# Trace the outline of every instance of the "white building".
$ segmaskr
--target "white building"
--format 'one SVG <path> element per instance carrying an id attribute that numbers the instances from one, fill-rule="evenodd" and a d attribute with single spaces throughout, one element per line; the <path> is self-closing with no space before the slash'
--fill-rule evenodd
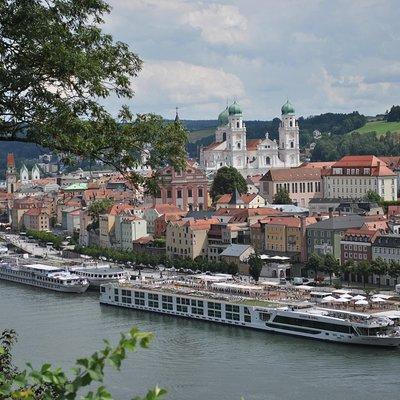
<path id="1" fill-rule="evenodd" d="M 324 192 L 324 197 L 329 198 L 343 198 L 360 199 L 364 198 L 368 191 L 373 191 L 386 201 L 393 201 L 397 199 L 397 176 L 383 161 L 376 157 L 371 155 L 361 155 L 357 156 L 345 156 L 340 160 L 333 164 L 331 168 L 323 169 L 322 172 Z"/>
<path id="2" fill-rule="evenodd" d="M 206 147 L 201 149 L 200 156 L 200 164 L 203 169 L 207 171 L 215 171 L 224 166 L 232 166 L 239 170 L 244 176 L 260 174 L 265 174 L 270 168 L 295 167 L 300 164 L 299 137 L 299 129 L 293 105 L 288 101 L 281 107 L 282 115 L 282 119 L 279 129 L 279 143 L 275 140 L 271 140 L 267 133 L 265 139 L 255 139 L 247 140 L 246 135 L 246 127 L 243 120 L 242 111 L 236 100 L 231 106 L 226 108 L 218 117 L 218 126 L 215 133 L 215 142 Z"/>

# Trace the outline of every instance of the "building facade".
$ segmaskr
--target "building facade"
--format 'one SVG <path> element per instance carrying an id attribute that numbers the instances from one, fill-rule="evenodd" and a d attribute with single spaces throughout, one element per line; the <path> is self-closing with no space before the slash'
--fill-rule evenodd
<path id="1" fill-rule="evenodd" d="M 160 177 L 161 183 L 160 188 L 160 192 L 155 199 L 155 204 L 172 204 L 184 211 L 199 210 L 205 210 L 208 208 L 209 198 L 209 187 L 207 178 L 204 172 L 193 163 L 187 163 L 186 167 L 181 171 L 177 171 L 171 167 L 166 167 L 160 171 Z"/>
<path id="2" fill-rule="evenodd" d="M 261 179 L 261 194 L 269 203 L 273 203 L 275 196 L 279 190 L 283 189 L 287 190 L 292 201 L 295 204 L 302 207 L 307 207 L 311 199 L 316 198 L 321 198 L 323 194 L 322 191 L 322 187 L 321 170 L 316 168 L 300 168 L 294 168 L 272 169 L 265 174 Z"/>
<path id="3" fill-rule="evenodd" d="M 359 199 L 364 198 L 368 191 L 374 191 L 386 201 L 393 201 L 397 199 L 397 176 L 385 163 L 375 156 L 346 156 L 334 164 L 330 167 L 322 170 L 324 193 L 324 197 L 331 198 L 348 198 Z"/>
<path id="4" fill-rule="evenodd" d="M 366 261 L 372 261 L 372 245 L 379 234 L 377 230 L 371 230 L 364 227 L 360 229 L 347 229 L 341 241 L 341 263 L 342 265 L 351 260 L 355 262 Z"/>

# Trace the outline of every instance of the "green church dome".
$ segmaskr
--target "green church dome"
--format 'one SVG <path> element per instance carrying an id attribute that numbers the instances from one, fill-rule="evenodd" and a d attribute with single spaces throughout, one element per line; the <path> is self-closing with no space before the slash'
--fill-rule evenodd
<path id="1" fill-rule="evenodd" d="M 281 109 L 282 115 L 293 114 L 295 113 L 295 110 L 293 106 L 288 99 L 284 105 L 283 105 Z"/>
<path id="2" fill-rule="evenodd" d="M 218 118 L 218 126 L 223 126 L 227 125 L 229 121 L 228 118 L 229 115 L 228 108 L 227 106 L 219 115 Z"/>
<path id="3" fill-rule="evenodd" d="M 239 105 L 235 100 L 234 103 L 230 106 L 228 110 L 230 116 L 231 115 L 242 115 L 242 111 L 240 106 Z"/>

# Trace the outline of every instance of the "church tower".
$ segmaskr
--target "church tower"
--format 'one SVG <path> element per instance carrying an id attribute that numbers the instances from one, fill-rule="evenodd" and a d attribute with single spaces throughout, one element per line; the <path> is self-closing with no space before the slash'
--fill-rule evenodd
<path id="1" fill-rule="evenodd" d="M 297 167 L 300 163 L 299 136 L 299 130 L 298 123 L 295 116 L 295 109 L 288 99 L 281 109 L 282 114 L 281 121 L 279 128 L 279 157 L 283 162 L 285 167 Z"/>
<path id="2" fill-rule="evenodd" d="M 15 165 L 15 161 L 13 153 L 8 153 L 7 158 L 6 182 L 7 186 L 7 192 L 9 193 L 13 193 L 16 189 L 17 178 L 17 174 Z"/>
<path id="3" fill-rule="evenodd" d="M 246 130 L 245 124 L 243 121 L 243 117 L 241 108 L 235 100 L 234 102 L 228 109 L 228 124 L 229 128 L 227 140 L 227 148 L 230 153 L 231 160 L 230 165 L 240 170 L 245 169 L 247 165 L 247 161 Z"/>

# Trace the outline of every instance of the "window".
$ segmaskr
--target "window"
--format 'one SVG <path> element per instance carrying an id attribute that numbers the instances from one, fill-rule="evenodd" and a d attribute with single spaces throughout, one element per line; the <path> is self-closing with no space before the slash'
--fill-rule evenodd
<path id="1" fill-rule="evenodd" d="M 177 190 L 177 198 L 181 199 L 182 197 L 182 190 Z"/>
<path id="2" fill-rule="evenodd" d="M 203 190 L 204 189 L 200 188 L 198 190 L 198 197 L 203 197 Z"/>
<path id="3" fill-rule="evenodd" d="M 192 189 L 188 189 L 188 197 L 192 197 Z"/>
<path id="4" fill-rule="evenodd" d="M 266 165 L 270 165 L 271 163 L 270 157 L 266 157 Z"/>
<path id="5" fill-rule="evenodd" d="M 172 191 L 171 190 L 167 190 L 167 198 L 172 198 Z"/>

